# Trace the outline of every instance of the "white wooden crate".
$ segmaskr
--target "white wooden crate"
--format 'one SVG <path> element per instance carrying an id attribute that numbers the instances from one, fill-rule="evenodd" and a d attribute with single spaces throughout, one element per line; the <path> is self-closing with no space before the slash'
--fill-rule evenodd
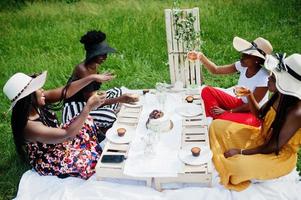
<path id="1" fill-rule="evenodd" d="M 107 141 L 101 156 L 97 164 L 96 169 L 96 174 L 97 180 L 100 180 L 108 178 L 126 179 L 130 180 L 134 180 L 145 181 L 147 186 L 151 187 L 152 178 L 144 178 L 128 176 L 123 173 L 123 169 L 124 167 L 125 161 L 124 161 L 120 163 L 102 163 L 101 160 L 104 155 L 124 155 L 126 159 L 129 149 L 130 145 L 128 144 L 115 144 L 109 141 Z M 120 112 L 118 113 L 118 117 L 116 123 L 120 124 L 124 124 L 128 126 L 130 126 L 137 127 L 137 126 L 142 108 L 143 107 L 134 108 L 130 107 L 122 106 Z"/>
<path id="2" fill-rule="evenodd" d="M 160 191 L 162 188 L 162 184 L 171 183 L 183 183 L 198 184 L 204 186 L 211 186 L 212 178 L 212 161 L 198 166 L 194 166 L 185 164 L 182 172 L 178 173 L 178 177 L 161 177 L 159 178 L 155 177 L 154 180 L 155 184 L 155 188 Z M 182 141 L 181 146 L 183 147 L 186 145 L 202 145 L 209 146 L 208 131 L 208 127 L 205 125 L 195 125 L 194 121 L 186 121 L 186 119 L 183 119 L 184 124 L 183 122 Z M 191 126 L 190 122 L 194 122 Z"/>
<path id="3" fill-rule="evenodd" d="M 100 162 L 100 161 L 104 155 L 124 155 L 126 158 L 129 149 L 129 145 L 127 144 L 114 144 L 110 142 L 108 142 L 105 147 L 104 150 L 96 167 L 96 174 L 97 180 L 102 180 L 108 178 L 126 179 L 131 180 L 136 180 L 145 181 L 146 185 L 150 187 L 151 187 L 152 178 L 144 178 L 128 176 L 123 173 L 123 169 L 124 167 L 125 161 L 124 161 L 120 163 L 104 163 Z"/>
<path id="4" fill-rule="evenodd" d="M 165 9 L 166 36 L 167 36 L 168 59 L 170 74 L 171 83 L 173 84 L 177 81 L 182 81 L 185 87 L 196 84 L 197 85 L 201 85 L 202 81 L 201 78 L 202 74 L 201 69 L 201 65 L 199 61 L 193 62 L 189 62 L 186 56 L 188 52 L 183 41 L 175 39 L 175 29 L 173 13 L 172 9 Z M 199 11 L 198 7 L 190 9 L 183 9 L 183 15 L 188 15 L 190 12 L 196 19 L 194 23 L 194 28 L 196 32 L 200 32 Z"/>
<path id="5" fill-rule="evenodd" d="M 160 191 L 162 188 L 162 184 L 171 183 L 183 183 L 196 184 L 204 186 L 211 186 L 212 182 L 212 161 L 198 166 L 194 166 L 185 164 L 183 170 L 179 173 L 177 177 L 166 177 L 154 178 L 155 188 Z M 204 145 L 210 147 L 209 142 L 208 127 L 204 112 L 200 115 L 195 117 L 184 118 L 182 122 L 182 134 L 181 147 L 188 145 Z M 201 104 L 204 105 L 197 95 L 193 95 L 195 99 L 199 99 Z M 183 101 L 187 101 L 185 99 L 187 95 L 184 94 Z M 192 102 L 198 104 L 198 101 L 194 101 Z M 202 108 L 204 110 L 203 105 Z"/>

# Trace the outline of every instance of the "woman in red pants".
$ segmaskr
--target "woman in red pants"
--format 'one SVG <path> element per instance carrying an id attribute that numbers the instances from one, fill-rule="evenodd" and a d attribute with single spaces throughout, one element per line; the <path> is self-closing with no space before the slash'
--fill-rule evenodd
<path id="1" fill-rule="evenodd" d="M 214 74 L 230 74 L 239 72 L 240 76 L 238 81 L 238 85 L 244 86 L 250 89 L 254 95 L 257 102 L 262 106 L 268 99 L 268 91 L 267 85 L 269 73 L 261 66 L 263 65 L 267 54 L 271 54 L 273 49 L 269 41 L 260 37 L 251 42 L 250 42 L 238 37 L 234 37 L 233 43 L 234 48 L 241 53 L 241 60 L 234 63 L 222 66 L 218 66 L 207 58 L 204 54 L 198 52 L 196 57 L 195 52 L 193 52 L 188 55 L 189 58 L 194 57 L 200 60 L 209 71 Z M 211 117 L 214 119 L 223 119 L 258 127 L 262 124 L 259 119 L 254 116 L 250 111 L 246 97 L 238 97 L 227 93 L 217 88 L 208 86 L 202 89 L 201 95 L 205 105 L 205 109 L 207 117 Z"/>

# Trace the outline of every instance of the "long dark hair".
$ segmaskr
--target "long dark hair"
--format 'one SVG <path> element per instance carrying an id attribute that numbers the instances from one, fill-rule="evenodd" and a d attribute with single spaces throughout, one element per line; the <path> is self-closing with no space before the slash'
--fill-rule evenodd
<path id="1" fill-rule="evenodd" d="M 21 160 L 26 161 L 27 161 L 27 153 L 25 148 L 24 129 L 26 127 L 30 113 L 31 109 L 35 109 L 37 112 L 39 116 L 39 121 L 41 121 L 45 126 L 52 127 L 56 127 L 58 126 L 57 119 L 56 115 L 52 114 L 54 113 L 48 108 L 52 106 L 48 106 L 38 107 L 37 104 L 37 100 L 36 93 L 34 92 L 29 95 L 19 100 L 15 105 L 12 110 L 11 123 L 13 138 L 15 145 L 16 150 Z"/>
<path id="2" fill-rule="evenodd" d="M 272 134 L 270 140 L 271 141 L 275 141 L 276 145 L 276 149 L 275 152 L 278 156 L 279 152 L 279 137 L 280 131 L 283 125 L 289 109 L 297 104 L 300 100 L 299 98 L 293 96 L 281 94 L 278 106 L 276 111 L 276 115 L 272 124 L 270 128 L 271 129 L 272 127 Z M 277 91 L 270 99 L 266 104 L 260 111 L 260 118 L 264 118 L 265 116 L 280 94 Z"/>
<path id="3" fill-rule="evenodd" d="M 15 145 L 16 150 L 18 154 L 23 161 L 26 160 L 26 152 L 24 148 L 24 135 L 23 137 L 24 128 L 26 127 L 31 108 L 34 101 L 35 96 L 35 92 L 19 100 L 15 105 L 12 110 L 11 120 L 11 124 L 13 136 L 13 138 Z"/>

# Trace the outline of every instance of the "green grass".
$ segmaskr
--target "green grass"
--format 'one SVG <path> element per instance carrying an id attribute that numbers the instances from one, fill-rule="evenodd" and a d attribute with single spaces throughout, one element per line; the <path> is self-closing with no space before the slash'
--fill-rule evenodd
<path id="1" fill-rule="evenodd" d="M 0 4 L 0 61 L 0 87 L 2 88 L 7 79 L 16 72 L 21 71 L 26 73 L 39 72 L 47 69 L 49 74 L 45 89 L 63 85 L 71 73 L 74 66 L 85 58 L 83 47 L 79 42 L 80 36 L 90 29 L 99 29 L 107 33 L 107 39 L 110 45 L 118 49 L 118 53 L 112 56 L 102 65 L 101 70 L 114 70 L 119 77 L 104 86 L 106 88 L 124 85 L 131 88 L 151 88 L 159 81 L 169 81 L 169 73 L 167 64 L 167 55 L 164 14 L 163 9 L 172 7 L 172 1 L 115 0 L 81 1 L 74 3 L 65 3 L 68 1 L 33 1 L 33 3 L 21 4 L 14 6 L 7 4 L 8 0 L 3 0 Z M 300 51 L 301 43 L 301 18 L 299 13 L 301 9 L 301 0 L 245 0 L 241 1 L 233 0 L 191 0 L 182 2 L 181 8 L 200 7 L 201 34 L 203 42 L 202 51 L 217 64 L 225 64 L 235 62 L 240 56 L 232 46 L 232 38 L 237 35 L 248 40 L 252 40 L 259 36 L 266 38 L 271 42 L 276 52 L 286 52 L 290 54 Z M 18 160 L 14 148 L 10 126 L 10 114 L 6 115 L 2 114 L 9 108 L 9 102 L 1 91 L 0 96 L 0 109 L 1 113 L 0 132 L 0 199 L 10 199 L 15 196 L 21 175 L 29 168 Z M 237 81 L 237 76 L 213 76 L 203 69 L 206 84 L 223 87 L 229 87 Z M 301 167 L 300 160 L 298 166 Z"/>

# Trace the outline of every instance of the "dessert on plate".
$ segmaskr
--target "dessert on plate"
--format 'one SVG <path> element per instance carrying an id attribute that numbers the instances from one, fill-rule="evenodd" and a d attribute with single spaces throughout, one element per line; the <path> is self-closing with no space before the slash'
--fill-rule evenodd
<path id="1" fill-rule="evenodd" d="M 172 127 L 172 124 L 169 115 L 166 114 L 162 111 L 154 109 L 149 115 L 149 117 L 146 123 L 146 127 L 151 130 L 156 131 L 165 132 L 169 131 Z"/>
<path id="2" fill-rule="evenodd" d="M 191 148 L 192 155 L 195 157 L 199 156 L 201 151 L 202 150 L 198 147 L 195 147 Z"/>
<path id="3" fill-rule="evenodd" d="M 192 96 L 188 96 L 184 99 L 188 102 L 186 103 L 192 103 L 194 99 L 194 97 Z"/>
<path id="4" fill-rule="evenodd" d="M 119 137 L 123 137 L 125 135 L 126 131 L 126 129 L 124 128 L 118 128 L 117 131 L 117 133 Z"/>

